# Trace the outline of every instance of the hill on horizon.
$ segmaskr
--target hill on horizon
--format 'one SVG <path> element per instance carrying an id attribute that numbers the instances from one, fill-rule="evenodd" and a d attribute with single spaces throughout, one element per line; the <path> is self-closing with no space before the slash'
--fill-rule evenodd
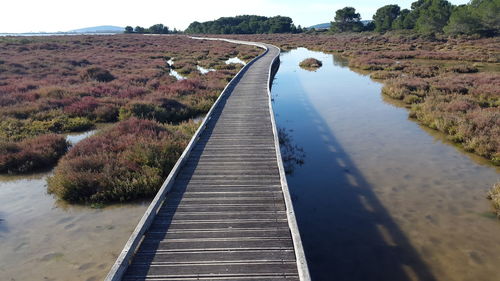
<path id="1" fill-rule="evenodd" d="M 329 29 L 331 25 L 331 23 L 330 22 L 326 23 L 317 24 L 306 28 L 310 29 L 314 28 L 315 29 Z M 361 21 L 365 26 L 369 23 L 373 21 L 371 20 L 361 20 Z"/>
<path id="2" fill-rule="evenodd" d="M 104 25 L 102 26 L 98 26 L 82 28 L 68 31 L 68 32 L 81 33 L 120 33 L 124 31 L 124 27 L 113 26 L 109 25 Z"/>

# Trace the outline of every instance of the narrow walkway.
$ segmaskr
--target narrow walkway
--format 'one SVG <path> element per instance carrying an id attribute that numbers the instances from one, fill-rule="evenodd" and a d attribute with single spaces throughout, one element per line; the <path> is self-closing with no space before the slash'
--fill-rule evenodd
<path id="1" fill-rule="evenodd" d="M 210 114 L 205 128 L 200 134 L 174 180 L 170 191 L 147 229 L 140 245 L 128 267 L 125 260 L 123 280 L 275 280 L 309 280 L 300 240 L 281 163 L 276 150 L 276 131 L 270 108 L 268 89 L 271 67 L 279 55 L 279 49 L 270 45 L 265 45 L 268 49 L 265 54 L 248 65 L 228 88 Z M 107 280 L 119 280 L 114 276 L 110 273 Z"/>

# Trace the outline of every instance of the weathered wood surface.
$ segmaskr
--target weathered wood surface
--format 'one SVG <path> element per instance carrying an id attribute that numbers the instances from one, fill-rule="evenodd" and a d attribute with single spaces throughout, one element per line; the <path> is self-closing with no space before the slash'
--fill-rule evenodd
<path id="1" fill-rule="evenodd" d="M 229 86 L 226 92 L 212 110 L 204 128 L 201 132 L 172 182 L 170 191 L 145 231 L 142 241 L 122 279 L 129 280 L 297 280 L 309 281 L 309 276 L 285 180 L 282 164 L 276 143 L 277 139 L 268 90 L 271 67 L 279 55 L 279 48 L 266 44 L 267 52 L 243 70 L 236 82 Z M 113 276 L 108 276 L 108 280 L 115 280 Z M 118 266 L 124 269 L 123 264 Z"/>

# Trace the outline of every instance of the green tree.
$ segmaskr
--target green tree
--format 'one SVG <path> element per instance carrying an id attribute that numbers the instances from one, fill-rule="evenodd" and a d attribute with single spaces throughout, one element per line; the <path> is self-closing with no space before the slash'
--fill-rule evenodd
<path id="1" fill-rule="evenodd" d="M 402 9 L 398 17 L 394 20 L 392 27 L 392 29 L 400 30 L 405 29 L 413 29 L 415 26 L 416 18 L 414 14 L 411 14 L 411 11 L 408 9 Z"/>
<path id="2" fill-rule="evenodd" d="M 473 0 L 467 5 L 462 5 L 454 8 L 448 24 L 444 29 L 446 33 L 454 35 L 461 34 L 471 35 L 476 34 L 483 36 L 495 36 L 499 34 L 500 26 L 500 17 L 498 16 L 500 13 L 500 0 Z"/>
<path id="3" fill-rule="evenodd" d="M 481 33 L 488 36 L 496 36 L 500 34 L 500 0 L 472 0 L 471 5 L 476 6 L 480 19 L 482 27 Z"/>
<path id="4" fill-rule="evenodd" d="M 397 18 L 400 14 L 400 7 L 397 5 L 387 5 L 378 9 L 376 13 L 373 17 L 374 22 L 375 26 L 375 31 L 380 32 L 384 32 L 392 29 L 393 23 Z"/>
<path id="5" fill-rule="evenodd" d="M 148 28 L 149 33 L 156 34 L 167 34 L 169 33 L 169 29 L 168 27 L 163 25 L 164 24 L 156 24 Z"/>
<path id="6" fill-rule="evenodd" d="M 444 0 L 426 0 L 422 1 L 420 0 L 415 3 L 419 3 L 415 12 L 419 14 L 416 23 L 415 28 L 418 32 L 426 34 L 441 33 L 448 22 L 452 11 L 452 5 L 448 1 Z"/>
<path id="7" fill-rule="evenodd" d="M 292 27 L 293 23 L 292 19 L 288 17 L 277 16 L 269 19 L 270 29 L 269 28 L 269 33 L 288 33 L 292 31 Z"/>
<path id="8" fill-rule="evenodd" d="M 361 22 L 361 18 L 360 14 L 356 12 L 355 8 L 351 7 L 345 7 L 345 8 L 337 10 L 334 20 L 331 24 L 331 30 L 335 32 L 359 32 L 363 30 L 363 25 Z"/>
<path id="9" fill-rule="evenodd" d="M 131 26 L 126 26 L 125 29 L 124 33 L 133 33 L 134 31 L 133 27 Z"/>
<path id="10" fill-rule="evenodd" d="M 471 6 L 467 5 L 460 5 L 462 6 L 455 7 L 450 17 L 448 25 L 443 30 L 448 34 L 454 34 L 452 35 L 461 34 L 466 34 L 470 35 L 473 34 L 478 33 L 481 28 L 481 24 L 480 19 L 476 14 L 474 10 Z"/>
<path id="11" fill-rule="evenodd" d="M 142 34 L 145 33 L 145 28 L 138 26 L 136 26 L 134 30 L 135 34 L 136 33 Z"/>
<path id="12" fill-rule="evenodd" d="M 279 16 L 269 18 L 267 17 L 251 15 L 242 15 L 244 16 L 228 17 L 223 17 L 213 21 L 209 21 L 201 23 L 199 22 L 194 22 L 189 25 L 185 32 L 188 33 L 200 33 L 223 34 L 239 34 L 237 33 L 246 34 L 269 33 L 293 33 L 297 31 L 291 18 L 287 17 Z"/>
<path id="13" fill-rule="evenodd" d="M 374 31 L 376 27 L 374 22 L 373 21 L 369 21 L 371 22 L 366 23 L 363 28 L 363 31 Z"/>

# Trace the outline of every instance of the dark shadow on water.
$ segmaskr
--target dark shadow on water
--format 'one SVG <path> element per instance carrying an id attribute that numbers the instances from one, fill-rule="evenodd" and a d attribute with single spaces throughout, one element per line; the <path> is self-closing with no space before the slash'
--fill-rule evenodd
<path id="1" fill-rule="evenodd" d="M 299 167 L 294 175 L 287 176 L 292 195 L 300 231 L 311 274 L 313 280 L 360 281 L 408 281 L 412 280 L 431 281 L 436 280 L 428 267 L 413 247 L 408 239 L 374 193 L 373 188 L 358 169 L 331 131 L 324 119 L 314 109 L 305 94 L 302 105 L 294 113 L 310 121 L 307 132 L 299 132 L 295 134 L 305 134 L 307 145 L 303 144 L 308 161 L 303 167 Z M 282 83 L 293 83 L 290 89 L 305 92 L 301 85 L 287 80 Z M 290 129 L 296 129 L 287 124 L 280 124 L 278 119 L 278 125 Z M 315 152 L 313 157 L 307 150 Z"/>

